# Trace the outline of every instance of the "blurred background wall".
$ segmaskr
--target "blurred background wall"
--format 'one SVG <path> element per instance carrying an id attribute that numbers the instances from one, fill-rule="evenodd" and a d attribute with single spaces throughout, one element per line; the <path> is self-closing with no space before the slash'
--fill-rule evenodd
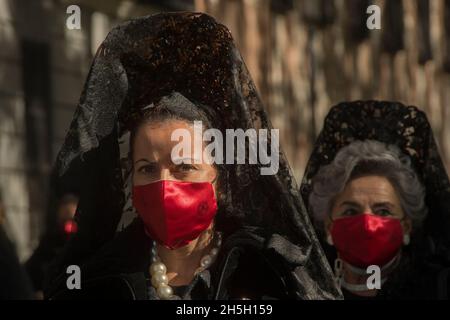
<path id="1" fill-rule="evenodd" d="M 70 1 L 62 0 L 0 0 L 0 187 L 6 219 L 4 223 L 9 235 L 15 243 L 22 261 L 29 256 L 46 226 L 48 216 L 47 204 L 48 176 L 78 101 L 92 59 L 98 46 L 113 26 L 130 18 L 164 11 L 191 10 L 207 12 L 219 20 L 230 29 L 255 81 L 275 127 L 280 129 L 281 144 L 289 160 L 296 178 L 300 181 L 314 140 L 321 128 L 323 119 L 331 106 L 344 100 L 373 99 L 397 100 L 407 104 L 417 105 L 427 113 L 446 164 L 450 168 L 450 73 L 450 0 L 181 0 L 175 1 L 127 0 Z M 376 3 L 381 9 L 382 30 L 366 29 L 367 7 Z M 81 30 L 66 29 L 67 6 L 77 4 L 81 10 Z"/>

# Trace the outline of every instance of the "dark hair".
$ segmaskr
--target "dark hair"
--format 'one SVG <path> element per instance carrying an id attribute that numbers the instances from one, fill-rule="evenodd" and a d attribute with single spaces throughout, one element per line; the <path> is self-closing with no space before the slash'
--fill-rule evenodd
<path id="1" fill-rule="evenodd" d="M 212 109 L 198 104 L 194 104 L 179 93 L 172 93 L 171 95 L 161 98 L 157 103 L 153 103 L 141 109 L 135 121 L 131 123 L 130 130 L 130 155 L 133 156 L 133 145 L 136 134 L 138 130 L 143 124 L 161 122 L 169 120 L 179 120 L 188 122 L 201 121 L 206 129 L 212 128 L 212 115 L 208 115 L 206 110 Z"/>

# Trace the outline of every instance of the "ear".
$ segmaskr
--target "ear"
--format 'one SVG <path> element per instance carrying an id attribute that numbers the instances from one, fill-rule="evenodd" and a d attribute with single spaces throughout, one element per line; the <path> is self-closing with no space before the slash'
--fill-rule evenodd
<path id="1" fill-rule="evenodd" d="M 227 184 L 222 182 L 224 181 L 228 181 L 223 176 L 227 173 L 223 171 L 221 171 L 220 172 L 218 168 L 216 168 L 216 175 L 212 181 L 214 193 L 218 202 L 224 202 L 226 201 L 227 193 Z"/>
<path id="2" fill-rule="evenodd" d="M 214 181 L 212 184 L 215 197 L 216 197 L 216 200 L 220 200 L 218 199 L 222 197 L 222 194 L 219 189 L 217 181 Z"/>
<path id="3" fill-rule="evenodd" d="M 411 233 L 412 229 L 412 222 L 410 218 L 406 216 L 402 222 L 403 233 L 406 235 L 409 235 Z"/>

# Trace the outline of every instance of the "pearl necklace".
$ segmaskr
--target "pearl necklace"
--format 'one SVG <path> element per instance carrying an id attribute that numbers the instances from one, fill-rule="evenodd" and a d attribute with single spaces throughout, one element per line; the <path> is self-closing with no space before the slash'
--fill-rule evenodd
<path id="1" fill-rule="evenodd" d="M 149 268 L 149 270 L 151 277 L 151 282 L 152 286 L 156 289 L 157 296 L 161 299 L 170 299 L 168 300 L 182 299 L 178 296 L 173 294 L 173 289 L 168 285 L 167 268 L 158 255 L 156 247 L 156 243 L 157 242 L 153 241 L 152 252 L 152 262 Z M 209 253 L 202 257 L 200 261 L 200 266 L 196 270 L 194 274 L 195 275 L 208 268 L 214 261 L 217 255 L 222 242 L 222 234 L 216 231 L 213 241 L 215 241 L 214 246 Z"/>

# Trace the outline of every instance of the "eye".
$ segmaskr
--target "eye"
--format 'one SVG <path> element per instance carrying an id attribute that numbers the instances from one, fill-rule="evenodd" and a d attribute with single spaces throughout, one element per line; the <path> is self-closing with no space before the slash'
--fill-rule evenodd
<path id="1" fill-rule="evenodd" d="M 349 208 L 351 209 L 347 209 L 341 214 L 344 216 L 351 216 L 359 214 L 357 213 L 359 212 L 355 209 Z"/>
<path id="2" fill-rule="evenodd" d="M 178 166 L 178 168 L 180 171 L 187 172 L 194 171 L 198 169 L 193 165 L 189 164 L 182 164 Z"/>
<path id="3" fill-rule="evenodd" d="M 391 211 L 387 209 L 380 209 L 375 212 L 375 213 L 380 216 L 391 216 L 393 215 Z"/>
<path id="4" fill-rule="evenodd" d="M 150 174 L 155 173 L 156 169 L 156 166 L 151 164 L 147 164 L 149 165 L 144 165 L 139 168 L 138 171 L 145 174 Z"/>

